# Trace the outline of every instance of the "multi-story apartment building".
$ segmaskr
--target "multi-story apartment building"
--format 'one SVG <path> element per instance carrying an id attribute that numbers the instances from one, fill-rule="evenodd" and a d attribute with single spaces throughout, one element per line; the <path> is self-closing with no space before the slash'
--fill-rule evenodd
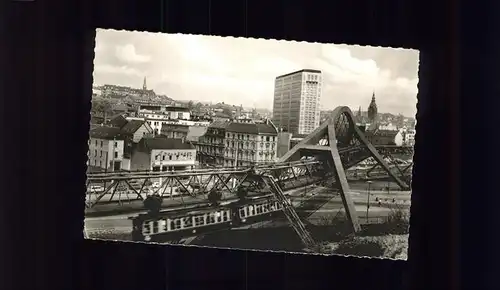
<path id="1" fill-rule="evenodd" d="M 124 164 L 124 144 L 126 137 L 120 129 L 115 127 L 96 127 L 90 131 L 90 137 L 88 143 L 89 147 L 88 156 L 88 165 L 90 170 L 107 171 L 118 171 L 124 169 L 128 170 L 129 164 Z"/>
<path id="2" fill-rule="evenodd" d="M 245 120 L 246 121 L 234 121 L 229 124 L 226 129 L 224 156 L 224 166 L 250 166 L 254 164 L 274 162 L 277 160 L 278 136 L 278 130 L 271 121 L 267 120 L 262 123 L 257 123 Z"/>
<path id="3" fill-rule="evenodd" d="M 209 164 L 217 166 L 222 166 L 225 164 L 224 155 L 224 148 L 226 132 L 226 128 L 231 123 L 228 121 L 216 120 L 207 127 L 206 132 L 202 136 L 198 137 L 198 141 L 195 142 L 197 149 L 197 157 L 198 161 L 202 164 Z"/>
<path id="4" fill-rule="evenodd" d="M 403 144 L 407 146 L 414 146 L 415 144 L 415 136 L 416 132 L 415 129 L 409 128 L 403 128 L 401 131 L 401 132 L 403 136 Z"/>
<path id="5" fill-rule="evenodd" d="M 162 126 L 166 124 L 172 123 L 171 121 L 183 120 L 187 121 L 191 118 L 189 109 L 182 107 L 167 107 L 157 106 L 161 109 L 159 111 L 143 110 L 140 109 L 137 114 L 139 118 L 143 118 L 152 128 L 155 133 L 159 135 L 162 130 Z"/>
<path id="6" fill-rule="evenodd" d="M 160 134 L 168 138 L 181 139 L 186 139 L 189 132 L 190 128 L 188 125 L 182 124 L 178 124 L 172 123 L 174 124 L 166 124 L 162 125 Z"/>
<path id="7" fill-rule="evenodd" d="M 305 69 L 277 77 L 275 81 L 273 112 L 273 123 L 279 128 L 294 134 L 308 134 L 318 127 L 320 122 L 320 105 L 322 89 L 322 74 L 320 70 Z"/>
<path id="8" fill-rule="evenodd" d="M 257 123 L 251 120 L 234 120 L 232 121 L 216 121 L 209 126 L 206 133 L 199 140 L 196 144 L 198 151 L 198 159 L 200 163 L 218 166 L 248 166 L 260 163 L 275 162 L 277 158 L 278 134 L 278 130 L 271 121 L 267 120 L 261 123 Z"/>

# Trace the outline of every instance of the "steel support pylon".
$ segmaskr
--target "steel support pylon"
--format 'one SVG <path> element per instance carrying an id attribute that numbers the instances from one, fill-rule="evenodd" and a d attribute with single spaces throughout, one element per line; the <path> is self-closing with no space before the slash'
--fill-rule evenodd
<path id="1" fill-rule="evenodd" d="M 331 169 L 340 193 L 346 214 L 354 232 L 358 232 L 360 227 L 355 206 L 350 194 L 350 190 L 344 169 L 343 159 L 338 147 L 339 140 L 342 140 L 342 151 L 347 152 L 350 146 L 354 147 L 354 145 L 347 145 L 347 142 L 356 141 L 356 148 L 362 147 L 366 151 L 369 156 L 373 157 L 395 182 L 403 188 L 408 188 L 408 186 L 394 174 L 375 148 L 366 138 L 361 130 L 356 126 L 352 112 L 348 107 L 337 107 L 329 120 L 321 125 L 285 154 L 278 162 L 289 162 L 299 160 L 303 155 L 310 156 L 330 157 Z M 336 128 L 336 122 L 341 118 L 347 120 L 342 128 Z M 322 140 L 327 140 L 327 144 L 320 144 Z M 341 137 L 336 135 L 341 133 Z"/>

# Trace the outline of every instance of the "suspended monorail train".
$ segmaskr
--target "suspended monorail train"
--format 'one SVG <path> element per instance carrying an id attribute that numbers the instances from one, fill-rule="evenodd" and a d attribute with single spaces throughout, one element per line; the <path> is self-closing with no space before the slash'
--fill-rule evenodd
<path id="1" fill-rule="evenodd" d="M 246 200 L 244 204 L 241 202 L 234 202 L 227 205 L 196 210 L 172 213 L 166 212 L 161 212 L 155 215 L 145 214 L 139 215 L 133 219 L 133 227 L 132 236 L 134 241 L 140 241 L 163 242 L 172 241 L 191 236 L 196 236 L 202 234 L 224 229 L 228 229 L 267 220 L 282 215 L 282 211 L 283 205 L 271 195 L 264 197 L 260 197 Z M 287 197 L 286 203 L 291 203 L 290 198 Z"/>

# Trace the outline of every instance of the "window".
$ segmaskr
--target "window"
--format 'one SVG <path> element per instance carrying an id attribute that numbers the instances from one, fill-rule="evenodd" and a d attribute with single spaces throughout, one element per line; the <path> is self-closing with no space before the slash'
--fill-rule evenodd
<path id="1" fill-rule="evenodd" d="M 114 152 L 114 158 L 118 158 L 118 152 Z"/>
<path id="2" fill-rule="evenodd" d="M 95 140 L 95 146 L 97 146 L 98 142 L 97 144 L 97 140 Z"/>
<path id="3" fill-rule="evenodd" d="M 103 141 L 100 141 L 100 147 L 103 147 Z"/>
<path id="4" fill-rule="evenodd" d="M 117 147 L 118 145 L 118 143 L 116 142 L 114 142 L 114 146 Z"/>
<path id="5" fill-rule="evenodd" d="M 97 156 L 97 150 L 94 150 L 94 156 L 98 157 Z M 97 141 L 96 140 L 96 142 L 97 142 Z"/>
<path id="6" fill-rule="evenodd" d="M 102 150 L 100 150 L 100 157 L 102 157 Z"/>

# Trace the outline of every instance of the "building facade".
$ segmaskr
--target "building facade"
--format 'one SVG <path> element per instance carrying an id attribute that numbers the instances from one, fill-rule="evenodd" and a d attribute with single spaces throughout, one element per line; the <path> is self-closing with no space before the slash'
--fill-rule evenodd
<path id="1" fill-rule="evenodd" d="M 191 115 L 189 109 L 181 107 L 173 107 L 157 106 L 148 106 L 148 109 L 139 109 L 138 114 L 137 112 L 138 117 L 143 118 L 150 125 L 153 130 L 154 134 L 160 134 L 162 130 L 162 125 L 171 124 L 174 120 L 175 122 L 182 121 L 189 122 Z M 152 111 L 152 107 L 156 108 Z"/>
<path id="2" fill-rule="evenodd" d="M 222 166 L 225 164 L 224 153 L 224 146 L 225 142 L 226 130 L 230 122 L 221 120 L 216 120 L 206 128 L 206 132 L 202 136 L 198 137 L 198 142 L 195 142 L 197 148 L 198 160 L 201 164 L 209 164 L 215 166 Z"/>
<path id="3" fill-rule="evenodd" d="M 162 125 L 160 134 L 168 138 L 182 139 L 186 139 L 188 135 L 189 131 L 189 127 L 188 125 L 180 124 L 165 124 L 163 125 Z"/>
<path id="4" fill-rule="evenodd" d="M 415 129 L 402 129 L 401 132 L 403 136 L 403 144 L 406 146 L 414 146 L 415 144 L 415 133 L 416 133 Z"/>
<path id="5" fill-rule="evenodd" d="M 402 146 L 404 143 L 404 138 L 402 132 L 399 130 L 382 130 L 378 129 L 374 131 L 367 131 L 364 133 L 366 138 L 371 144 L 376 145 L 391 145 Z"/>
<path id="6" fill-rule="evenodd" d="M 277 77 L 275 83 L 273 109 L 273 123 L 279 128 L 294 134 L 308 134 L 318 127 L 320 122 L 320 105 L 322 90 L 322 73 L 318 70 L 306 69 Z"/>
<path id="7" fill-rule="evenodd" d="M 196 153 L 196 149 L 193 144 L 188 143 L 181 139 L 176 139 L 157 137 L 151 138 L 144 138 L 140 141 L 132 154 L 131 163 L 131 170 L 162 171 L 171 171 L 192 169 L 195 165 Z"/>
<path id="8" fill-rule="evenodd" d="M 279 132 L 278 135 L 277 140 L 278 138 L 277 151 L 277 157 L 280 158 L 286 154 L 291 148 L 290 146 L 291 144 L 292 134 L 288 132 Z"/>
<path id="9" fill-rule="evenodd" d="M 90 131 L 90 137 L 88 143 L 89 148 L 88 153 L 88 166 L 91 171 L 112 171 L 129 170 L 129 164 L 126 160 L 124 163 L 124 143 L 125 137 L 119 128 L 109 127 L 96 127 Z"/>
<path id="10" fill-rule="evenodd" d="M 227 126 L 226 130 L 224 154 L 224 166 L 248 166 L 265 163 L 276 162 L 277 158 L 278 130 L 269 120 L 264 123 L 242 122 L 233 122 Z"/>

